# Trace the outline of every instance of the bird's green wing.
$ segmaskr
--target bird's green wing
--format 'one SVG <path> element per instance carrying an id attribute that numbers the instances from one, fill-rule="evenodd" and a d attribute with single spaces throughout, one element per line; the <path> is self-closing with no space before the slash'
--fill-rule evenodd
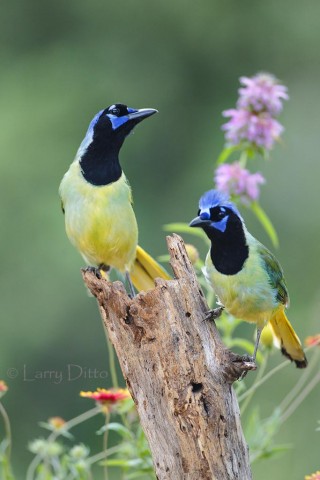
<path id="1" fill-rule="evenodd" d="M 287 306 L 289 305 L 289 297 L 283 272 L 282 268 L 277 260 L 273 254 L 263 245 L 259 243 L 258 249 L 258 253 L 262 261 L 264 267 L 267 273 L 269 278 L 270 284 L 277 292 L 277 300 L 283 304 Z"/>

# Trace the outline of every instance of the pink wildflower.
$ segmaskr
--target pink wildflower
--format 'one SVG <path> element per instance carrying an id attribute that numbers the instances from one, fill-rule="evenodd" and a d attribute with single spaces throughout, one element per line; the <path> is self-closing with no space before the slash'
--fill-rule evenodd
<path id="1" fill-rule="evenodd" d="M 240 81 L 243 87 L 239 89 L 239 97 L 236 109 L 230 109 L 223 112 L 224 117 L 230 117 L 230 120 L 221 127 L 226 132 L 225 136 L 228 143 L 232 145 L 238 145 L 243 142 L 248 143 L 260 148 L 271 150 L 275 141 L 279 138 L 283 131 L 283 127 L 274 117 L 280 113 L 282 109 L 282 101 L 288 99 L 287 88 L 279 84 L 275 77 L 269 74 L 261 73 L 251 78 L 247 77 L 241 77 Z"/>
<path id="2" fill-rule="evenodd" d="M 257 113 L 263 111 L 268 112 L 272 115 L 277 115 L 281 112 L 283 107 L 282 102 L 284 100 L 288 100 L 287 88 L 283 85 L 279 84 L 278 80 L 273 75 L 266 73 L 259 73 L 251 78 L 247 77 L 241 77 L 240 82 L 244 87 L 239 89 L 239 99 L 237 105 L 238 108 L 248 109 Z"/>
<path id="3" fill-rule="evenodd" d="M 223 112 L 224 117 L 231 117 L 229 121 L 221 127 L 226 131 L 226 138 L 229 143 L 233 145 L 237 145 L 243 141 L 246 141 L 259 147 L 263 147 L 268 150 L 272 149 L 274 143 L 280 136 L 284 129 L 282 125 L 269 114 L 270 113 L 265 112 L 258 114 L 242 109 L 230 109 Z"/>
<path id="4" fill-rule="evenodd" d="M 232 164 L 224 164 L 218 167 L 215 173 L 215 181 L 217 190 L 221 191 L 230 195 L 234 195 L 238 196 L 242 203 L 247 205 L 253 201 L 257 200 L 259 196 L 259 185 L 265 183 L 264 177 L 259 173 L 252 174 L 246 169 L 242 167 L 237 161 Z"/>

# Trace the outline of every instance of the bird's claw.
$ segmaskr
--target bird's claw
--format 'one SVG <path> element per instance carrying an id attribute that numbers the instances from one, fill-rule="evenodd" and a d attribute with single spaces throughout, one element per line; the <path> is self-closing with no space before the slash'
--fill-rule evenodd
<path id="1" fill-rule="evenodd" d="M 93 273 L 96 277 L 97 279 L 101 280 L 102 278 L 102 276 L 99 268 L 91 266 L 89 266 L 85 268 L 85 271 L 91 273 Z"/>
<path id="2" fill-rule="evenodd" d="M 254 357 L 247 354 L 244 354 L 239 357 L 241 357 L 241 361 L 245 363 L 255 363 L 255 359 Z"/>
<path id="3" fill-rule="evenodd" d="M 245 377 L 247 374 L 249 370 L 256 370 L 257 366 L 253 357 L 247 354 L 240 355 L 234 354 L 232 355 L 234 355 L 232 360 L 233 362 L 238 364 L 238 365 L 242 371 L 241 375 L 238 377 L 238 381 L 242 381 Z"/>
<path id="4" fill-rule="evenodd" d="M 224 307 L 222 306 L 211 310 L 207 311 L 205 316 L 205 320 L 207 321 L 211 321 L 215 320 L 220 317 L 224 309 Z"/>

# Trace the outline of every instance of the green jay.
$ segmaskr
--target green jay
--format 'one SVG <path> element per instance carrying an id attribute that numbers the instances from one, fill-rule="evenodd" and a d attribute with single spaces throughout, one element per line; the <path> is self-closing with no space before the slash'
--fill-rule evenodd
<path id="1" fill-rule="evenodd" d="M 206 259 L 204 270 L 205 277 L 214 290 L 220 304 L 230 314 L 238 318 L 257 325 L 257 334 L 253 357 L 255 359 L 262 329 L 269 321 L 273 332 L 276 343 L 281 349 L 282 353 L 294 362 L 298 368 L 305 368 L 308 364 L 300 342 L 284 311 L 289 305 L 289 297 L 282 269 L 278 261 L 270 251 L 249 233 L 241 216 L 235 204 L 229 200 L 227 195 L 215 190 L 210 190 L 200 198 L 198 216 L 191 221 L 190 226 L 202 228 L 211 242 L 211 246 Z"/>
<path id="2" fill-rule="evenodd" d="M 153 288 L 155 277 L 170 278 L 160 265 L 138 245 L 138 229 L 135 215 L 132 206 L 132 196 L 131 189 L 119 161 L 119 153 L 125 139 L 137 124 L 156 113 L 158 111 L 150 108 L 140 109 L 130 108 L 123 104 L 113 104 L 95 115 L 80 146 L 73 162 L 62 180 L 59 190 L 64 214 L 67 236 L 88 264 L 104 275 L 110 268 L 114 268 L 126 275 L 133 294 L 132 283 L 139 291 Z"/>

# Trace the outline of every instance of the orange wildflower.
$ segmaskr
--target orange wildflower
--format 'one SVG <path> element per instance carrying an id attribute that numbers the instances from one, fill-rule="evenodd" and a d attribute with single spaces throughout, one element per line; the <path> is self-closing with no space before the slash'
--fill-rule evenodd
<path id="1" fill-rule="evenodd" d="M 0 380 L 0 398 L 7 392 L 8 388 L 7 384 L 4 381 Z"/>
<path id="2" fill-rule="evenodd" d="M 313 474 L 305 476 L 305 480 L 320 480 L 320 471 L 318 471 Z"/>
<path id="3" fill-rule="evenodd" d="M 313 346 L 320 345 L 320 334 L 316 334 L 316 335 L 306 337 L 304 342 L 306 346 Z"/>
<path id="4" fill-rule="evenodd" d="M 94 392 L 89 391 L 87 392 L 81 391 L 80 396 L 87 398 L 93 399 L 99 404 L 106 408 L 111 407 L 116 404 L 131 397 L 128 389 L 110 389 L 110 390 L 99 388 Z"/>
<path id="5" fill-rule="evenodd" d="M 66 422 L 65 421 L 62 417 L 56 416 L 57 417 L 52 417 L 48 419 L 48 424 L 54 428 L 56 430 L 60 429 L 64 426 Z"/>

